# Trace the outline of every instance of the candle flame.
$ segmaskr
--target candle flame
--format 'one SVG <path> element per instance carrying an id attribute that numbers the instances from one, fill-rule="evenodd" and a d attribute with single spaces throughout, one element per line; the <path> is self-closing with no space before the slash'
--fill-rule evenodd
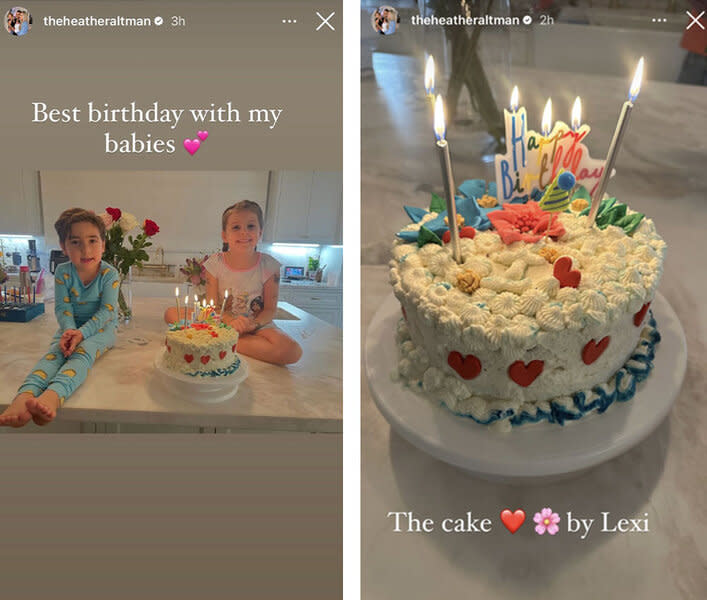
<path id="1" fill-rule="evenodd" d="M 446 125 L 444 105 L 441 95 L 437 95 L 435 104 L 434 123 L 434 130 L 437 140 L 441 141 L 445 139 L 446 129 Z"/>
<path id="2" fill-rule="evenodd" d="M 198 303 L 198 298 L 196 294 L 194 296 L 194 302 L 197 303 Z"/>
<path id="3" fill-rule="evenodd" d="M 552 116 L 552 103 L 550 97 L 545 106 L 542 119 L 542 123 L 541 127 L 543 136 L 548 136 L 551 130 Z"/>
<path id="4" fill-rule="evenodd" d="M 188 303 L 188 296 L 189 295 L 185 296 L 184 302 L 185 306 L 186 307 Z"/>
<path id="5" fill-rule="evenodd" d="M 178 297 L 179 295 L 179 288 L 177 287 L 175 287 L 175 296 Z"/>
<path id="6" fill-rule="evenodd" d="M 574 102 L 571 118 L 571 126 L 574 131 L 578 130 L 581 124 L 581 102 L 579 97 L 577 97 Z"/>
<path id="7" fill-rule="evenodd" d="M 434 94 L 435 82 L 435 66 L 434 59 L 432 55 L 430 55 L 427 60 L 425 70 L 424 77 L 424 81 L 425 91 L 428 96 Z"/>
<path id="8" fill-rule="evenodd" d="M 228 290 L 225 290 L 225 296 L 223 297 L 228 298 Z"/>
<path id="9" fill-rule="evenodd" d="M 516 86 L 515 85 L 512 91 L 510 103 L 510 108 L 511 112 L 513 112 L 517 111 L 519 103 L 519 94 L 518 87 Z"/>
<path id="10" fill-rule="evenodd" d="M 640 91 L 640 90 L 644 64 L 644 59 L 645 58 L 641 57 L 638 63 L 631 86 L 629 92 L 629 100 L 634 103 Z"/>

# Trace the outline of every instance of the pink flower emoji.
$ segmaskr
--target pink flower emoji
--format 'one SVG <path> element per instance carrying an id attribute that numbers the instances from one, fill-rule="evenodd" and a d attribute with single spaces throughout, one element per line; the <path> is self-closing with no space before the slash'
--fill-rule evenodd
<path id="1" fill-rule="evenodd" d="M 553 512 L 550 507 L 541 509 L 541 512 L 535 513 L 533 521 L 537 524 L 535 530 L 538 535 L 543 535 L 546 531 L 551 535 L 555 535 L 559 530 L 558 524 L 560 520 L 559 514 Z"/>
<path id="2" fill-rule="evenodd" d="M 552 226 L 547 230 L 553 214 L 541 210 L 537 202 L 530 201 L 525 204 L 516 204 L 506 203 L 502 205 L 502 209 L 488 213 L 488 217 L 493 227 L 498 233 L 505 244 L 510 244 L 517 241 L 522 241 L 528 243 L 535 243 L 547 235 L 555 240 L 565 234 L 565 229 L 556 216 L 552 221 Z"/>

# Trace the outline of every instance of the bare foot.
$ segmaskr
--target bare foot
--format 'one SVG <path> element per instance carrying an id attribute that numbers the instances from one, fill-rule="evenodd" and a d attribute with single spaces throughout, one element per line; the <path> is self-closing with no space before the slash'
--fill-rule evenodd
<path id="1" fill-rule="evenodd" d="M 26 403 L 34 399 L 33 395 L 28 392 L 23 392 L 16 397 L 11 404 L 0 416 L 0 426 L 9 426 L 17 428 L 24 426 L 31 418 L 31 414 L 27 408 Z"/>
<path id="2" fill-rule="evenodd" d="M 60 403 L 58 395 L 53 390 L 47 390 L 37 398 L 30 398 L 26 403 L 26 407 L 29 412 L 34 423 L 40 426 L 45 426 L 55 418 L 56 414 L 56 410 Z"/>

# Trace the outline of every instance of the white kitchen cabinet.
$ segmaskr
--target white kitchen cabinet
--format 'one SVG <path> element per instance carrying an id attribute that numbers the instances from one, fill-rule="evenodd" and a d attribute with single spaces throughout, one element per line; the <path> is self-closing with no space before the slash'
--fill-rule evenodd
<path id="1" fill-rule="evenodd" d="M 268 211 L 264 236 L 265 241 L 276 242 L 331 244 L 340 244 L 342 239 L 342 172 L 294 171 L 272 171 L 268 196 Z"/>
<path id="2" fill-rule="evenodd" d="M 0 193 L 0 234 L 12 234 L 43 235 L 40 201 L 39 172 L 35 170 L 15 169 L 0 169 L 0 179 L 2 186 Z"/>
<path id="3" fill-rule="evenodd" d="M 324 321 L 341 328 L 343 319 L 342 306 L 342 292 L 341 288 L 330 288 L 322 286 L 312 286 L 290 287 L 281 286 L 280 300 L 284 300 Z M 285 296 L 288 300 L 283 299 L 283 291 Z"/>

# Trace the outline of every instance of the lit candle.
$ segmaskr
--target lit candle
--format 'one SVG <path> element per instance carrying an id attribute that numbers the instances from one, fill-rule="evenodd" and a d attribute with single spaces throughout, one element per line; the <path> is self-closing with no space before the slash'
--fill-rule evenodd
<path id="1" fill-rule="evenodd" d="M 177 322 L 181 321 L 180 320 L 180 309 L 178 295 L 179 297 L 179 288 L 175 286 L 175 296 L 177 312 Z M 186 317 L 185 315 L 185 319 L 186 321 Z M 186 311 L 186 306 L 185 309 Z"/>
<path id="2" fill-rule="evenodd" d="M 449 149 L 449 145 L 445 139 L 446 129 L 443 100 L 438 94 L 436 101 L 435 108 L 434 129 L 437 140 L 436 144 L 439 152 L 441 166 L 445 190 L 448 223 L 450 231 L 450 239 L 452 247 L 452 253 L 454 258 L 457 263 L 461 263 L 461 255 L 455 199 L 455 187 L 453 179 Z"/>
<path id="3" fill-rule="evenodd" d="M 435 65 L 433 56 L 430 55 L 426 62 L 424 77 L 424 83 L 425 91 L 426 95 L 434 101 L 435 83 Z"/>
<path id="4" fill-rule="evenodd" d="M 576 132 L 579 130 L 581 123 L 581 102 L 579 97 L 576 97 L 574 102 L 572 111 L 571 116 L 571 126 L 573 131 Z"/>
<path id="5" fill-rule="evenodd" d="M 588 226 L 591 227 L 594 222 L 608 183 L 609 178 L 613 169 L 620 145 L 626 130 L 633 105 L 639 93 L 640 89 L 643 70 L 644 58 L 640 57 L 628 95 L 628 99 L 623 105 L 615 131 L 609 148 L 603 173 L 592 198 L 591 206 L 588 218 Z"/>
<path id="6" fill-rule="evenodd" d="M 517 86 L 514 86 L 511 96 L 510 105 L 510 110 L 512 114 L 518 111 L 519 101 L 519 91 Z"/>
<path id="7" fill-rule="evenodd" d="M 188 327 L 189 325 L 188 305 L 188 295 L 186 295 L 184 300 L 185 312 L 185 327 Z"/>
<path id="8" fill-rule="evenodd" d="M 223 321 L 223 315 L 228 296 L 228 290 L 225 290 L 224 296 L 224 300 L 223 300 L 221 309 L 220 314 L 221 321 Z"/>
<path id="9" fill-rule="evenodd" d="M 193 316 L 193 320 L 195 323 L 198 319 L 197 308 L 198 310 L 198 298 L 196 294 L 194 296 L 193 309 L 193 313 L 192 318 Z"/>
<path id="10" fill-rule="evenodd" d="M 543 114 L 541 128 L 541 132 L 544 137 L 548 137 L 550 135 L 552 122 L 552 103 L 550 97 L 545 106 Z"/>

